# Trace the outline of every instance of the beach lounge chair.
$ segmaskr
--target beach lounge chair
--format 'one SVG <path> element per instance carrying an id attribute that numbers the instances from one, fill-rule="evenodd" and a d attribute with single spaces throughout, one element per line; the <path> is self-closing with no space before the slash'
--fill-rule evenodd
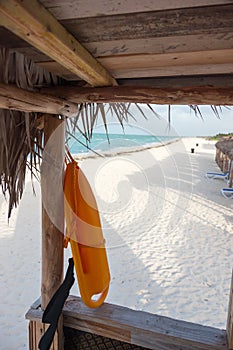
<path id="1" fill-rule="evenodd" d="M 228 171 L 224 173 L 208 172 L 206 173 L 205 177 L 211 179 L 222 179 L 227 180 L 228 178 L 229 173 Z"/>
<path id="2" fill-rule="evenodd" d="M 228 198 L 233 198 L 233 188 L 225 188 L 221 189 L 221 192 L 224 197 L 230 199 Z"/>

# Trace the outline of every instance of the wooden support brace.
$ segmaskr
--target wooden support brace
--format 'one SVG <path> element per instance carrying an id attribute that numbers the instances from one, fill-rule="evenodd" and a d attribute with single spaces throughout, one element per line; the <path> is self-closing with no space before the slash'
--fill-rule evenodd
<path id="1" fill-rule="evenodd" d="M 161 88 L 151 87 L 124 86 L 96 88 L 83 88 L 72 86 L 64 86 L 49 88 L 44 88 L 37 92 L 29 91 L 17 87 L 17 85 L 0 83 L 0 108 L 10 109 L 28 112 L 37 112 L 53 114 L 60 114 L 69 117 L 73 117 L 78 114 L 79 109 L 77 105 L 84 102 L 96 103 L 125 102 L 129 102 L 164 104 L 210 104 L 232 104 L 233 88 L 207 87 L 184 87 L 177 88 L 165 87 Z M 217 157 L 222 158 L 220 150 Z"/>
<path id="2" fill-rule="evenodd" d="M 233 95 L 233 87 L 218 87 L 200 86 L 176 87 L 168 86 L 160 88 L 155 86 L 127 86 L 99 87 L 95 88 L 68 86 L 64 87 L 60 86 L 61 87 L 45 88 L 41 90 L 44 94 L 45 93 L 64 98 L 75 103 L 92 102 L 100 103 L 115 102 L 161 104 L 174 104 L 178 105 L 191 104 L 228 105 L 232 105 Z"/>
<path id="3" fill-rule="evenodd" d="M 17 85 L 0 83 L 0 108 L 7 109 L 17 110 L 27 112 L 35 112 L 55 114 L 60 114 L 69 117 L 74 117 L 78 112 L 78 108 L 77 104 L 73 103 L 57 97 L 30 91 L 15 86 Z"/>

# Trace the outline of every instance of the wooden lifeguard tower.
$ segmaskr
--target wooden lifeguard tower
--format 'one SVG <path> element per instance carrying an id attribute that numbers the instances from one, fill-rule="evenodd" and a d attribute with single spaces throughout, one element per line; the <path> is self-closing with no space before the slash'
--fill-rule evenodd
<path id="1" fill-rule="evenodd" d="M 38 342 L 45 329 L 41 322 L 42 311 L 46 306 L 51 297 L 60 285 L 63 278 L 63 236 L 62 232 L 63 214 L 62 199 L 57 207 L 56 197 L 49 185 L 50 181 L 61 183 L 64 153 L 64 119 L 77 115 L 80 103 L 132 102 L 158 104 L 221 105 L 233 105 L 233 0 L 146 0 L 142 1 L 134 0 L 117 1 L 109 0 L 40 0 L 0 0 L 0 42 L 2 53 L 19 53 L 44 72 L 56 78 L 59 84 L 50 79 L 51 84 L 19 84 L 17 78 L 14 84 L 1 73 L 0 94 L 0 109 L 5 110 L 14 110 L 29 113 L 41 113 L 41 126 L 44 130 L 45 144 L 59 125 L 59 134 L 49 149 L 49 157 L 58 164 L 58 171 L 55 177 L 53 170 L 48 167 L 45 180 L 42 173 L 42 193 L 47 204 L 52 210 L 52 215 L 61 221 L 59 230 L 53 223 L 45 208 L 42 209 L 42 266 L 41 299 L 33 305 L 27 314 L 30 324 L 30 350 L 37 349 Z M 54 341 L 52 350 L 64 349 L 63 336 L 63 325 L 150 349 L 177 349 L 219 350 L 233 348 L 232 291 L 231 289 L 227 326 L 225 331 L 106 304 L 98 310 L 89 310 L 83 306 L 78 298 L 70 298 L 67 302 Z M 55 118 L 51 116 L 64 116 Z"/>

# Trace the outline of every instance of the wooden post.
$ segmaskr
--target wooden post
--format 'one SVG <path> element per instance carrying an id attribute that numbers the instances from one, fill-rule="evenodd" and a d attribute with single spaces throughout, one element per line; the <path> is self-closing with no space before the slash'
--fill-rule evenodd
<path id="1" fill-rule="evenodd" d="M 229 303 L 228 310 L 228 316 L 226 329 L 227 335 L 228 345 L 229 349 L 233 349 L 233 270 L 232 272 L 231 286 L 230 291 Z"/>
<path id="2" fill-rule="evenodd" d="M 219 167 L 220 161 L 220 151 L 216 146 L 216 155 L 215 160 Z"/>
<path id="3" fill-rule="evenodd" d="M 63 174 L 64 152 L 64 121 L 58 119 L 50 115 L 45 115 L 44 122 L 44 128 L 45 146 L 43 154 L 43 160 L 41 170 L 42 209 L 42 271 L 41 294 L 41 305 L 42 311 L 46 307 L 51 298 L 62 282 L 63 278 L 63 247 L 64 235 L 63 192 Z M 41 337 L 49 326 L 37 321 L 30 321 L 29 328 L 29 346 L 30 350 L 34 350 L 38 349 L 38 344 Z M 60 350 L 64 349 L 63 329 L 63 321 L 61 316 L 51 349 L 56 350 Z"/>
<path id="4" fill-rule="evenodd" d="M 227 166 L 227 157 L 224 153 L 223 155 L 223 168 L 222 169 L 223 173 L 225 173 Z"/>
<path id="5" fill-rule="evenodd" d="M 223 168 L 224 154 L 223 155 L 222 151 L 220 151 L 220 168 L 223 173 Z"/>
<path id="6" fill-rule="evenodd" d="M 229 163 L 228 156 L 226 155 L 224 155 L 223 164 L 223 173 L 226 173 L 224 172 L 229 171 Z"/>
<path id="7" fill-rule="evenodd" d="M 64 225 L 63 202 L 63 189 L 62 185 L 63 181 L 64 147 L 64 122 L 47 114 L 45 118 L 44 134 L 45 140 L 45 147 L 43 155 L 43 159 L 41 175 L 42 201 L 42 278 L 41 301 L 42 309 L 44 309 L 47 305 L 54 293 L 61 284 L 63 277 L 63 257 Z"/>
<path id="8" fill-rule="evenodd" d="M 229 188 L 232 188 L 233 182 L 233 160 L 230 160 L 229 173 Z"/>

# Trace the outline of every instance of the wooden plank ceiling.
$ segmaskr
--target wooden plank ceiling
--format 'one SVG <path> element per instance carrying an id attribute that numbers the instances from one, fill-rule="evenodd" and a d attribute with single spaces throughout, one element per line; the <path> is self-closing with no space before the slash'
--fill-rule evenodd
<path id="1" fill-rule="evenodd" d="M 216 76 L 220 75 L 229 76 L 233 75 L 233 0 L 161 0 L 121 0 L 117 1 L 113 0 L 41 0 L 40 3 L 53 15 L 68 32 L 72 34 L 111 75 L 120 82 L 123 79 L 143 79 L 144 83 L 146 78 L 197 76 Z M 82 76 L 73 70 L 60 64 L 58 59 L 51 58 L 49 52 L 43 53 L 2 26 L 0 26 L 0 46 L 10 48 L 24 54 L 39 65 L 69 81 L 80 81 Z"/>

